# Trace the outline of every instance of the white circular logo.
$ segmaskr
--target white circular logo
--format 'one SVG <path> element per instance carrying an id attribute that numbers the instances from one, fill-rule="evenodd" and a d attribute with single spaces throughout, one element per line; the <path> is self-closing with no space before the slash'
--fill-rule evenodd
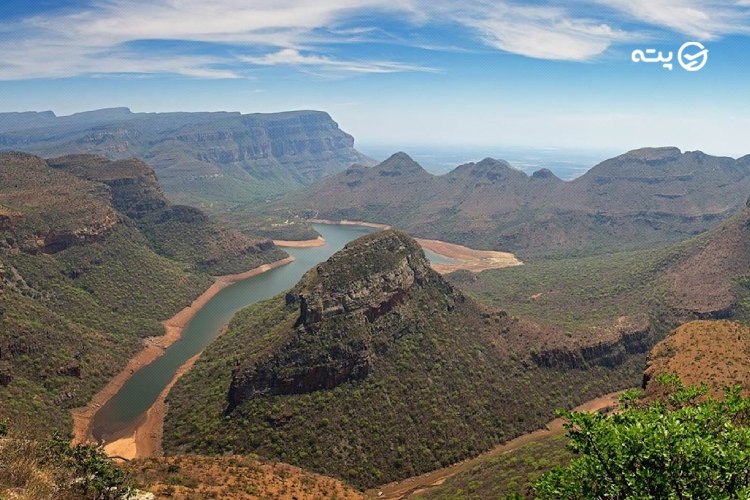
<path id="1" fill-rule="evenodd" d="M 698 71 L 707 63 L 708 51 L 700 42 L 687 42 L 681 46 L 678 53 L 678 62 L 686 71 Z M 694 54 L 684 54 L 685 49 L 694 46 L 701 50 Z"/>

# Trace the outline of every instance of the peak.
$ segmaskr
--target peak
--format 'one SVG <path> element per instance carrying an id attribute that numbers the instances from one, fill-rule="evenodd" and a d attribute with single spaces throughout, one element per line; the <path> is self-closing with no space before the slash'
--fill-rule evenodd
<path id="1" fill-rule="evenodd" d="M 560 180 L 553 172 L 546 168 L 541 169 L 536 171 L 532 174 L 532 179 L 547 179 Z"/>
<path id="2" fill-rule="evenodd" d="M 423 168 L 408 155 L 402 152 L 398 152 L 387 159 L 375 167 L 379 169 L 381 176 L 399 176 L 405 173 L 427 173 Z"/>
<path id="3" fill-rule="evenodd" d="M 397 152 L 381 163 L 400 163 L 405 162 L 416 163 L 409 155 L 404 152 Z"/>
<path id="4" fill-rule="evenodd" d="M 509 163 L 503 160 L 499 160 L 492 158 L 488 157 L 474 164 L 475 168 L 492 169 L 512 169 Z"/>
<path id="5" fill-rule="evenodd" d="M 632 150 L 618 157 L 622 159 L 633 159 L 648 162 L 656 162 L 674 160 L 680 157 L 682 153 L 680 149 L 675 147 L 662 147 L 650 148 L 644 148 Z"/>

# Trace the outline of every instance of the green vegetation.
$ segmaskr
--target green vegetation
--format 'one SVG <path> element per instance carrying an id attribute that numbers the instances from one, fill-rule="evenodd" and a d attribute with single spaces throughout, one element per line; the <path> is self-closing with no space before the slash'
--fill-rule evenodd
<path id="1" fill-rule="evenodd" d="M 16 429 L 12 429 L 5 434 L 0 434 L 0 498 L 22 498 L 30 500 L 43 500 L 53 498 L 57 500 L 119 500 L 129 498 L 132 488 L 132 483 L 127 473 L 115 465 L 101 449 L 79 444 L 71 446 L 68 440 L 56 434 L 48 437 L 36 438 Z"/>
<path id="2" fill-rule="evenodd" d="M 569 440 L 565 435 L 559 434 L 532 441 L 508 452 L 489 458 L 448 479 L 443 483 L 415 496 L 418 500 L 477 500 L 515 498 L 527 498 L 533 495 L 532 485 L 543 475 L 554 467 L 567 464 L 573 456 L 566 446 Z"/>
<path id="3" fill-rule="evenodd" d="M 665 313 L 665 303 L 669 290 L 659 279 L 669 267 L 685 258 L 684 244 L 652 250 L 627 252 L 576 258 L 548 259 L 528 263 L 522 266 L 485 271 L 477 275 L 464 270 L 448 275 L 448 280 L 481 301 L 505 309 L 511 314 L 560 327 L 579 336 L 600 326 L 610 325 L 619 316 L 647 315 L 660 309 Z M 670 321 L 665 315 L 660 321 Z"/>
<path id="4" fill-rule="evenodd" d="M 64 157 L 50 162 L 55 168 L 39 157 L 15 153 L 0 154 L 0 415 L 14 421 L 32 422 L 45 431 L 70 429 L 70 409 L 83 405 L 143 347 L 143 338 L 164 335 L 162 323 L 189 304 L 214 282 L 208 273 L 242 272 L 285 255 L 278 249 L 264 251 L 242 235 L 224 230 L 193 208 L 170 206 L 162 194 L 150 168 L 137 160 L 114 162 L 91 156 Z M 179 217 L 184 210 L 196 218 L 192 224 L 188 217 Z M 153 252 L 157 245 L 162 255 Z"/>
<path id="5" fill-rule="evenodd" d="M 740 386 L 727 390 L 724 399 L 698 399 L 708 391 L 707 386 L 683 388 L 676 377 L 661 377 L 661 383 L 677 385 L 677 389 L 667 402 L 656 402 L 643 408 L 635 403 L 636 394 L 630 393 L 622 400 L 626 408 L 620 413 L 606 417 L 596 413 L 562 413 L 569 421 L 570 449 L 579 456 L 566 467 L 558 467 L 537 482 L 534 488 L 539 498 L 580 500 L 601 498 L 628 499 L 746 498 L 750 493 L 750 433 L 749 429 L 750 399 L 740 396 Z"/>
<path id="6" fill-rule="evenodd" d="M 215 276 L 240 273 L 270 262 L 284 258 L 288 255 L 280 249 L 272 246 L 269 242 L 254 241 L 235 231 L 226 228 L 212 221 L 197 209 L 185 206 L 171 206 L 152 213 L 137 221 L 138 226 L 144 233 L 155 252 L 170 259 L 190 264 L 192 270 L 210 274 Z"/>

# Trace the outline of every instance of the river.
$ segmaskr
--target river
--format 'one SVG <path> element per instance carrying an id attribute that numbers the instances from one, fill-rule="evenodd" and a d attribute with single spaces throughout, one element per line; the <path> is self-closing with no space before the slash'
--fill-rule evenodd
<path id="1" fill-rule="evenodd" d="M 201 308 L 183 331 L 181 339 L 167 348 L 164 354 L 135 373 L 123 386 L 95 415 L 91 426 L 92 434 L 96 439 L 109 441 L 133 426 L 136 422 L 151 406 L 179 368 L 189 359 L 203 350 L 220 332 L 223 326 L 241 309 L 253 303 L 269 298 L 294 286 L 306 271 L 329 257 L 350 241 L 377 230 L 361 226 L 313 224 L 313 227 L 326 239 L 326 245 L 319 247 L 284 249 L 296 259 L 288 264 L 236 283 L 221 291 Z M 427 257 L 434 263 L 449 263 L 453 261 L 426 250 Z"/>

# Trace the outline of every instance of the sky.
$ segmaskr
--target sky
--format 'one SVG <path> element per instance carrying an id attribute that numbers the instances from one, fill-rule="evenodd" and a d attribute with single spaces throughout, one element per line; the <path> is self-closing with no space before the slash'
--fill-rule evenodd
<path id="1" fill-rule="evenodd" d="M 326 110 L 356 141 L 355 146 L 446 148 L 452 147 L 566 149 L 623 151 L 646 146 L 671 146 L 736 157 L 750 152 L 750 1 L 642 0 L 496 1 L 388 0 L 4 0 L 0 9 L 0 111 L 54 111 L 59 116 L 98 108 L 126 106 L 135 112 L 192 111 L 271 112 L 298 109 Z M 708 50 L 704 65 L 694 72 L 683 69 L 701 49 L 696 45 L 685 47 L 683 59 L 677 58 L 681 46 L 695 41 Z"/>

